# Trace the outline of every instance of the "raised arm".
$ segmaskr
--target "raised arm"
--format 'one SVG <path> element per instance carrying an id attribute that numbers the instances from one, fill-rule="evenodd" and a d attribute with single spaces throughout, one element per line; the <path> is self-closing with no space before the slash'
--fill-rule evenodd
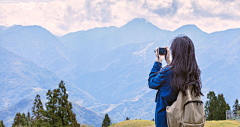
<path id="1" fill-rule="evenodd" d="M 160 48 L 156 48 L 155 51 L 156 51 L 155 54 L 157 59 L 156 60 L 150 73 L 149 76 L 148 82 L 149 88 L 155 89 L 159 89 L 165 82 L 165 77 L 163 72 L 159 70 L 162 68 L 162 61 L 165 56 L 164 54 L 159 54 L 158 49 Z M 169 48 L 168 47 L 164 47 L 168 49 L 167 50 L 168 54 L 170 54 Z"/>
<path id="2" fill-rule="evenodd" d="M 156 61 L 154 64 L 152 69 L 149 75 L 148 82 L 149 88 L 156 89 L 158 90 L 165 82 L 165 77 L 163 72 L 159 70 L 162 68 L 162 63 Z M 157 73 L 158 72 L 160 73 Z"/>

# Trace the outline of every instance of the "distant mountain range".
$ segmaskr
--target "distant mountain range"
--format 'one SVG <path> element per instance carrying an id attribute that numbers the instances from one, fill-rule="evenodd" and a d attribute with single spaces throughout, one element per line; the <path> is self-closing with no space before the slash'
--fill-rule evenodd
<path id="1" fill-rule="evenodd" d="M 204 95 L 203 100 L 206 101 L 206 95 L 211 89 L 217 94 L 222 93 L 231 107 L 236 99 L 240 99 L 239 75 L 240 69 L 240 29 L 232 29 L 208 34 L 202 31 L 196 25 L 186 25 L 181 27 L 174 31 L 162 30 L 146 20 L 137 18 L 119 28 L 115 27 L 109 27 L 97 28 L 85 31 L 80 31 L 68 34 L 58 38 L 45 29 L 39 26 L 24 26 L 16 25 L 9 28 L 4 27 L 0 27 L 0 85 L 1 89 L 0 100 L 0 110 L 16 104 L 20 101 L 29 98 L 34 98 L 38 93 L 44 98 L 46 90 L 56 88 L 61 79 L 65 81 L 67 90 L 69 93 L 69 98 L 72 102 L 85 107 L 100 114 L 99 119 L 107 112 L 114 122 L 124 121 L 128 116 L 132 119 L 138 118 L 151 120 L 154 116 L 155 106 L 154 100 L 156 91 L 149 89 L 147 81 L 149 73 L 155 60 L 154 49 L 160 46 L 170 46 L 171 40 L 180 34 L 188 35 L 194 42 L 196 51 L 197 61 L 202 72 L 202 82 Z M 81 122 L 90 123 L 99 126 L 102 121 L 97 118 L 92 121 L 84 118 L 81 114 L 88 114 L 87 111 L 80 112 L 76 111 L 77 117 Z M 9 113 L 3 117 L 12 117 Z M 25 111 L 21 109 L 17 112 Z"/>

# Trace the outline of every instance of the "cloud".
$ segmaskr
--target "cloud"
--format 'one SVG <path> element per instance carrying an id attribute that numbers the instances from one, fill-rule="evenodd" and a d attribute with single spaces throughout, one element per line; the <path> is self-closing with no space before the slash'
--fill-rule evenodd
<path id="1" fill-rule="evenodd" d="M 54 0 L 0 0 L 0 3 L 13 3 L 26 2 L 49 2 Z"/>
<path id="2" fill-rule="evenodd" d="M 9 26 L 16 24 L 25 25 L 39 25 L 47 29 L 55 35 L 63 35 L 72 32 L 91 29 L 97 27 L 102 27 L 115 26 L 119 27 L 125 24 L 129 21 L 135 18 L 144 18 L 151 22 L 155 25 L 162 29 L 173 30 L 186 24 L 194 24 L 204 31 L 209 33 L 211 32 L 233 28 L 240 28 L 239 20 L 240 20 L 240 0 L 203 0 L 199 1 L 195 0 L 30 0 L 15 0 L 11 2 L 5 0 L 0 0 L 0 25 Z"/>
<path id="3" fill-rule="evenodd" d="M 204 0 L 202 1 L 196 1 L 192 2 L 192 3 L 194 7 L 195 14 L 200 16 L 207 17 L 218 17 L 224 20 L 227 19 L 239 20 L 240 18 L 240 1 L 233 1 L 235 0 L 227 1 L 208 1 L 208 2 Z"/>

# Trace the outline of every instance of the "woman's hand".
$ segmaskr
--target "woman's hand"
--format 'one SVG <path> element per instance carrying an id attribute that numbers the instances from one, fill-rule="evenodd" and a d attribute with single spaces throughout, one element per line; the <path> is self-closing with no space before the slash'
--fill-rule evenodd
<path id="1" fill-rule="evenodd" d="M 168 65 L 171 64 L 172 60 L 171 62 L 170 56 L 170 52 L 169 47 L 165 46 L 165 47 L 167 51 L 167 53 L 165 59 Z"/>
<path id="2" fill-rule="evenodd" d="M 159 55 L 158 52 L 158 48 L 156 48 L 156 50 L 155 54 L 157 58 L 157 60 L 155 61 L 162 63 L 162 61 L 165 55 Z"/>

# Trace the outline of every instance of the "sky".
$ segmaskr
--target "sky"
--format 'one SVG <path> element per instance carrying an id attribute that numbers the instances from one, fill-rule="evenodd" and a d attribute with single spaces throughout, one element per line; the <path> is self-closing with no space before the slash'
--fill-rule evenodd
<path id="1" fill-rule="evenodd" d="M 120 27 L 135 18 L 144 18 L 161 29 L 173 31 L 182 26 L 188 24 L 194 24 L 202 30 L 208 33 L 212 33 L 212 32 L 235 28 L 240 28 L 240 0 L 0 0 L 0 25 L 4 26 L 21 25 L 25 26 L 30 25 L 39 25 L 48 30 L 55 35 L 61 36 L 71 32 L 76 32 L 76 31 L 92 29 L 96 27 L 106 27 L 113 26 Z"/>

